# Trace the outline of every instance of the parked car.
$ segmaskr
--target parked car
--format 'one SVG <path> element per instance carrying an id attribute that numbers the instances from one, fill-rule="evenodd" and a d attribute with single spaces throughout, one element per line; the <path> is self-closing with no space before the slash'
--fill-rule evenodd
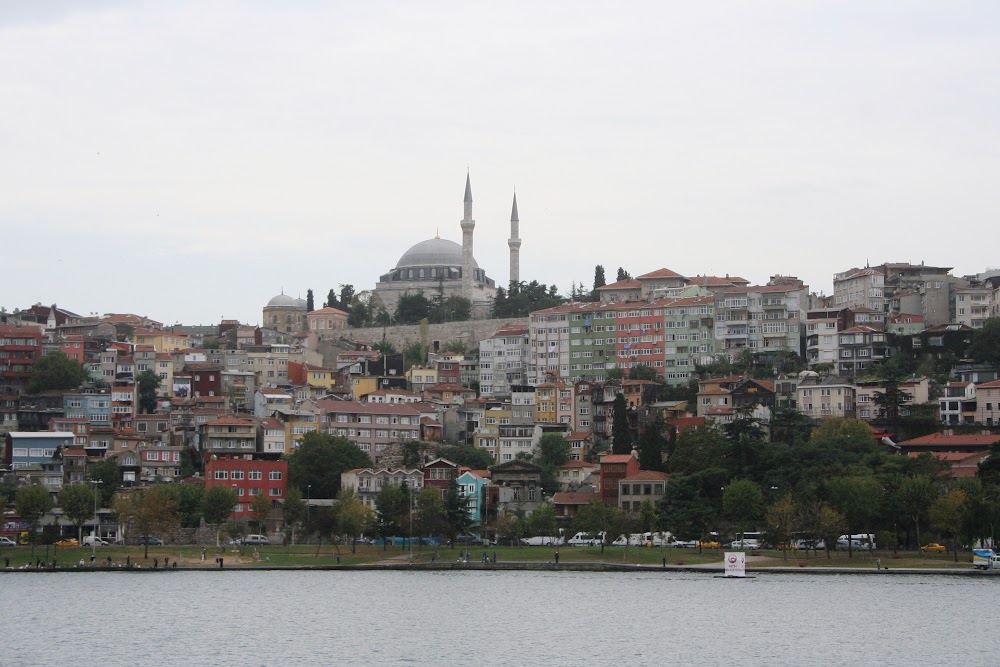
<path id="1" fill-rule="evenodd" d="M 0 547 L 10 547 L 17 546 L 16 542 L 10 538 L 4 536 L 0 536 Z"/>
<path id="2" fill-rule="evenodd" d="M 107 546 L 109 543 L 105 540 L 99 537 L 89 536 L 84 536 L 82 544 L 85 546 Z"/>
<path id="3" fill-rule="evenodd" d="M 825 550 L 825 541 L 821 540 L 815 540 L 801 539 L 796 542 L 797 547 L 800 549 L 809 550 Z"/>
<path id="4" fill-rule="evenodd" d="M 720 542 L 713 540 L 709 541 L 705 541 L 696 543 L 698 547 L 716 549 L 720 548 Z"/>
<path id="5" fill-rule="evenodd" d="M 151 536 L 149 537 L 141 537 L 137 540 L 137 544 L 141 545 L 158 546 L 162 546 L 163 543 L 162 540 L 156 537 Z"/>
<path id="6" fill-rule="evenodd" d="M 734 541 L 726 545 L 729 548 L 743 550 L 755 551 L 760 549 L 760 543 L 755 539 L 751 539 L 747 539 Z"/>
<path id="7" fill-rule="evenodd" d="M 925 553 L 942 553 L 947 552 L 947 547 L 944 546 L 937 543 L 932 543 L 927 544 L 920 547 L 920 550 Z"/>
<path id="8" fill-rule="evenodd" d="M 71 547 L 75 547 L 79 546 L 78 540 L 74 538 L 66 538 L 55 542 L 55 546 L 64 548 Z"/>
<path id="9" fill-rule="evenodd" d="M 258 534 L 252 534 L 250 535 L 246 535 L 243 539 L 243 545 L 268 545 L 269 543 L 267 536 Z"/>

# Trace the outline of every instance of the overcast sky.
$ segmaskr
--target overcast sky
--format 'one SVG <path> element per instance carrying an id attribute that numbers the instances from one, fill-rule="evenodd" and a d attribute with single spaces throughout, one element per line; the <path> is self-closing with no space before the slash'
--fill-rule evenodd
<path id="1" fill-rule="evenodd" d="M 0 10 L 0 227 L 3 231 L 0 304 L 10 309 L 51 302 L 80 313 L 136 312 L 170 323 L 260 322 L 262 306 L 280 291 L 302 297 L 312 287 L 319 302 L 341 282 L 369 290 L 409 246 L 436 234 L 459 242 L 465 172 L 472 170 L 476 260 L 501 286 L 507 284 L 511 192 L 517 186 L 521 237 L 521 276 L 569 290 L 572 280 L 591 286 L 596 263 L 605 265 L 610 283 L 619 265 L 636 275 L 665 266 L 685 275 L 730 273 L 762 284 L 774 273 L 798 275 L 815 291 L 832 292 L 832 273 L 869 262 L 908 261 L 951 266 L 959 276 L 1000 264 L 997 242 L 1000 174 L 1000 2 L 764 0 L 708 3 L 470 2 L 36 2 L 10 0 Z"/>

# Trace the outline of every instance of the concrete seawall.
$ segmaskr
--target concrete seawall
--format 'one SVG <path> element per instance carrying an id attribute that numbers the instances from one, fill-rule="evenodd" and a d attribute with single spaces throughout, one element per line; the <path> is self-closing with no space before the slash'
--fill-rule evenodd
<path id="1" fill-rule="evenodd" d="M 633 565 L 596 562 L 575 562 L 555 564 L 551 562 L 517 561 L 496 563 L 468 562 L 454 562 L 409 564 L 405 563 L 380 563 L 353 565 L 242 566 L 238 565 L 219 567 L 203 566 L 172 568 L 122 568 L 116 567 L 37 569 L 0 569 L 0 574 L 35 573 L 79 573 L 167 574 L 192 571 L 207 572 L 290 571 L 411 571 L 415 572 L 460 571 L 538 571 L 646 573 L 691 573 L 715 576 L 725 571 L 721 565 L 678 566 Z M 914 575 L 963 576 L 992 578 L 1000 573 L 977 570 L 973 568 L 959 570 L 902 568 L 888 569 L 820 567 L 777 567 L 757 568 L 747 567 L 748 576 L 775 573 L 787 574 L 891 576 Z"/>

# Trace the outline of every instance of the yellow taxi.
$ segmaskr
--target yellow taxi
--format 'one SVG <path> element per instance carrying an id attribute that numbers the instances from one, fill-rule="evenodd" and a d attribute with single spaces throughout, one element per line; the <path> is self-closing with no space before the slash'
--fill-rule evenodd
<path id="1" fill-rule="evenodd" d="M 943 553 L 947 551 L 947 547 L 944 546 L 937 543 L 928 543 L 928 544 L 921 546 L 920 550 L 925 553 Z"/>
<path id="2" fill-rule="evenodd" d="M 55 542 L 55 546 L 60 547 L 75 547 L 79 546 L 78 540 L 74 538 L 67 538 Z"/>

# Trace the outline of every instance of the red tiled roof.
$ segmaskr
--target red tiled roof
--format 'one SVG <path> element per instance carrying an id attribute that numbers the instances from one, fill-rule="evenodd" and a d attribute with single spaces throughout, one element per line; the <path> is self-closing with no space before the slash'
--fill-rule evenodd
<path id="1" fill-rule="evenodd" d="M 718 286 L 744 284 L 750 282 L 744 278 L 737 276 L 728 276 L 724 277 L 712 276 L 703 276 L 699 275 L 688 278 L 694 285 L 703 285 Z"/>
<path id="2" fill-rule="evenodd" d="M 734 409 L 727 407 L 713 407 L 708 408 L 706 412 L 709 415 L 729 415 L 734 414 Z"/>
<path id="3" fill-rule="evenodd" d="M 444 392 L 448 391 L 455 392 L 475 392 L 471 388 L 460 385 L 447 383 L 437 384 L 425 387 L 424 392 L 431 391 L 440 391 Z"/>
<path id="4" fill-rule="evenodd" d="M 679 435 L 687 428 L 704 426 L 706 419 L 703 417 L 683 417 L 667 420 L 666 424 L 676 427 Z"/>
<path id="5" fill-rule="evenodd" d="M 498 329 L 493 335 L 493 337 L 515 336 L 528 334 L 529 328 L 522 325 L 513 325 L 505 324 Z"/>
<path id="6" fill-rule="evenodd" d="M 770 292 L 780 292 L 801 291 L 803 287 L 796 285 L 764 285 L 760 286 L 738 286 L 723 288 L 718 293 L 736 293 L 761 292 L 765 293 Z"/>
<path id="7" fill-rule="evenodd" d="M 989 382 L 983 383 L 976 385 L 977 389 L 981 389 L 1000 388 L 1000 380 L 995 380 Z"/>
<path id="8" fill-rule="evenodd" d="M 636 280 L 663 278 L 680 278 L 687 282 L 688 279 L 681 275 L 667 268 L 662 268 L 636 277 Z"/>
<path id="9" fill-rule="evenodd" d="M 575 431 L 577 432 L 572 432 L 565 436 L 566 441 L 579 441 L 588 439 L 592 435 L 590 432 L 582 431 Z"/>
<path id="10" fill-rule="evenodd" d="M 995 443 L 1000 442 L 1000 435 L 992 434 L 983 435 L 979 434 L 955 435 L 947 435 L 940 433 L 934 433 L 898 443 L 901 447 L 910 447 L 914 446 L 929 447 L 944 445 L 950 445 L 969 446 L 980 445 L 987 449 Z"/>
<path id="11" fill-rule="evenodd" d="M 596 467 L 596 464 L 590 463 L 583 461 L 574 460 L 570 460 L 561 465 L 560 468 L 572 469 L 573 468 Z"/>
<path id="12" fill-rule="evenodd" d="M 231 417 L 221 417 L 206 423 L 209 425 L 230 425 L 253 426 L 255 425 L 253 421 Z"/>
<path id="13" fill-rule="evenodd" d="M 562 491 L 554 494 L 553 499 L 554 504 L 559 505 L 583 505 L 587 504 L 591 501 L 600 498 L 600 494 L 596 492 L 574 491 Z"/>
<path id="14" fill-rule="evenodd" d="M 630 454 L 610 454 L 608 455 L 602 456 L 600 461 L 603 465 L 603 463 L 626 463 L 635 458 Z"/>
<path id="15" fill-rule="evenodd" d="M 312 312 L 307 314 L 307 317 L 311 315 L 339 315 L 348 316 L 348 313 L 339 309 L 327 306 L 327 307 L 312 311 Z"/>
<path id="16" fill-rule="evenodd" d="M 599 290 L 628 289 L 641 289 L 641 283 L 636 279 L 625 279 L 620 281 L 597 288 Z"/>
<path id="17" fill-rule="evenodd" d="M 702 391 L 698 391 L 698 395 L 727 395 L 732 394 L 730 390 L 722 388 L 713 388 Z"/>
<path id="18" fill-rule="evenodd" d="M 315 404 L 321 411 L 331 413 L 395 414 L 399 415 L 416 416 L 420 411 L 411 404 L 375 403 L 363 403 L 355 401 L 341 401 L 322 399 Z"/>
<path id="19" fill-rule="evenodd" d="M 656 471 L 641 470 L 633 475 L 627 477 L 622 480 L 626 482 L 631 481 L 665 481 L 669 479 L 669 475 L 667 473 Z"/>

